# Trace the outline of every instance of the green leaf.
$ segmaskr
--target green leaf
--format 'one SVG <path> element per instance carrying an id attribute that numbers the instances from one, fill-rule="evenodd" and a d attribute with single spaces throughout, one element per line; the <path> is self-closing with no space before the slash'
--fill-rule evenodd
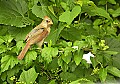
<path id="1" fill-rule="evenodd" d="M 39 76 L 38 74 L 38 79 L 40 79 L 38 83 L 39 84 L 48 84 L 50 82 L 48 81 L 46 76 Z"/>
<path id="2" fill-rule="evenodd" d="M 7 76 L 7 73 L 5 72 L 4 71 L 1 75 L 2 82 L 3 81 L 5 81 Z M 7 83 L 6 82 L 6 84 L 7 84 Z"/>
<path id="3" fill-rule="evenodd" d="M 37 4 L 33 6 L 32 9 L 32 13 L 36 15 L 38 17 L 42 18 L 47 15 L 48 16 L 51 18 L 54 24 L 53 27 L 57 27 L 56 26 L 58 22 L 58 21 L 54 13 L 53 12 L 52 10 L 51 12 L 51 7 L 47 6 L 37 6 Z"/>
<path id="4" fill-rule="evenodd" d="M 72 81 L 76 79 L 76 75 L 72 73 L 66 72 L 62 72 L 60 75 L 60 78 L 61 76 L 62 80 L 65 80 Z"/>
<path id="5" fill-rule="evenodd" d="M 100 68 L 99 77 L 102 82 L 104 82 L 106 80 L 107 74 L 107 68 Z"/>
<path id="6" fill-rule="evenodd" d="M 83 55 L 83 51 L 79 49 L 79 50 L 75 52 L 74 56 L 74 60 L 77 66 L 78 65 L 79 65 L 82 59 Z"/>
<path id="7" fill-rule="evenodd" d="M 69 11 L 65 11 L 64 14 L 63 12 L 61 16 L 59 16 L 59 21 L 63 22 L 67 22 L 65 23 L 70 24 L 73 19 L 70 20 L 70 16 L 71 12 Z"/>
<path id="8" fill-rule="evenodd" d="M 98 15 L 96 16 L 101 16 L 106 18 L 110 20 L 112 20 L 111 16 L 110 18 L 109 12 L 108 14 L 107 11 L 105 9 L 97 7 L 98 6 L 93 6 L 83 5 L 82 9 L 83 7 L 83 12 L 87 12 L 90 16 L 94 16 Z"/>
<path id="9" fill-rule="evenodd" d="M 0 45 L 5 41 L 1 38 L 4 38 L 0 36 Z"/>
<path id="10" fill-rule="evenodd" d="M 120 77 L 120 70 L 115 67 L 111 66 L 108 66 L 107 68 L 107 72 L 115 76 Z"/>
<path id="11" fill-rule="evenodd" d="M 14 38 L 10 35 L 8 34 L 4 36 L 3 35 L 3 39 L 6 43 L 10 43 L 13 39 Z"/>
<path id="12" fill-rule="evenodd" d="M 55 82 L 55 78 L 54 80 L 52 80 L 47 84 L 57 84 Z"/>
<path id="13" fill-rule="evenodd" d="M 42 18 L 47 15 L 49 10 L 47 10 L 47 6 L 40 6 L 34 5 L 32 8 L 32 10 L 33 14 L 34 14 L 38 17 Z"/>
<path id="14" fill-rule="evenodd" d="M 23 49 L 25 45 L 26 44 L 22 42 L 24 41 L 18 41 L 16 45 L 17 49 L 20 50 L 22 46 Z"/>
<path id="15" fill-rule="evenodd" d="M 58 27 L 58 28 L 53 31 L 51 31 L 51 32 L 47 38 L 44 40 L 49 41 L 51 40 L 53 45 L 55 44 L 58 39 L 61 32 L 64 28 L 64 24 L 60 23 Z"/>
<path id="16" fill-rule="evenodd" d="M 107 11 L 101 8 L 96 7 L 94 10 L 91 11 L 97 13 L 95 14 L 103 17 L 104 17 L 110 20 L 112 20 L 112 19 L 109 14 L 110 13 L 105 12 Z"/>
<path id="17" fill-rule="evenodd" d="M 105 5 L 106 3 L 106 1 L 104 0 L 100 0 L 98 3 L 98 5 Z"/>
<path id="18" fill-rule="evenodd" d="M 84 41 L 75 41 L 73 45 L 76 46 L 80 47 L 78 48 L 80 49 L 84 47 L 88 46 L 88 43 Z"/>
<path id="19" fill-rule="evenodd" d="M 119 61 L 120 57 L 120 54 L 118 54 L 114 56 L 113 57 L 112 61 L 113 59 L 113 66 L 119 69 L 120 69 L 120 59 Z"/>
<path id="20" fill-rule="evenodd" d="M 67 4 L 68 3 L 62 2 L 60 4 L 64 10 L 69 10 L 69 8 Z"/>
<path id="21" fill-rule="evenodd" d="M 32 27 L 30 26 L 28 26 L 24 28 L 10 27 L 9 26 L 8 32 L 13 36 L 14 36 L 16 41 L 23 40 L 24 40 L 26 36 L 32 29 Z"/>
<path id="22" fill-rule="evenodd" d="M 55 69 L 59 68 L 58 62 L 58 58 L 54 58 L 50 64 L 49 63 L 48 69 L 51 70 L 57 70 Z"/>
<path id="23" fill-rule="evenodd" d="M 94 26 L 98 26 L 98 25 L 102 24 L 102 19 L 96 19 L 93 24 Z"/>
<path id="24" fill-rule="evenodd" d="M 52 61 L 52 57 L 54 57 L 58 54 L 58 50 L 59 49 L 50 47 L 46 47 L 42 49 L 42 51 L 41 55 L 44 59 L 44 61 L 45 59 L 48 63 Z"/>
<path id="25" fill-rule="evenodd" d="M 7 46 L 3 44 L 1 44 L 0 47 L 0 53 L 2 53 L 6 51 L 7 51 Z"/>
<path id="26" fill-rule="evenodd" d="M 1 36 L 7 34 L 8 30 L 8 26 L 4 25 L 0 25 L 0 34 Z"/>
<path id="27" fill-rule="evenodd" d="M 108 2 L 112 4 L 116 4 L 116 1 L 114 0 L 107 0 Z"/>
<path id="28" fill-rule="evenodd" d="M 67 56 L 70 54 L 73 49 L 74 48 L 68 47 L 67 46 L 64 50 L 64 55 Z"/>
<path id="29" fill-rule="evenodd" d="M 8 77 L 14 76 L 17 72 L 18 73 L 21 68 L 22 67 L 17 66 L 13 67 L 11 70 L 10 68 L 8 72 L 7 70 L 7 73 Z"/>
<path id="30" fill-rule="evenodd" d="M 21 74 L 19 80 L 19 81 L 23 82 L 27 84 L 34 83 L 38 75 L 35 70 L 34 67 L 32 68 L 27 71 L 24 70 Z"/>
<path id="31" fill-rule="evenodd" d="M 120 14 L 120 7 L 116 9 L 116 10 L 112 12 L 112 16 L 114 17 L 118 17 Z"/>
<path id="32" fill-rule="evenodd" d="M 61 66 L 62 70 L 66 72 L 68 70 L 68 66 L 66 62 L 63 61 L 63 60 L 61 56 L 58 60 L 58 65 Z"/>
<path id="33" fill-rule="evenodd" d="M 70 52 L 66 57 L 63 53 L 62 58 L 67 64 L 71 61 L 72 55 Z"/>
<path id="34" fill-rule="evenodd" d="M 83 78 L 73 81 L 70 83 L 68 84 L 80 84 L 78 83 L 85 84 L 93 84 L 95 83 L 91 81 L 86 78 Z"/>
<path id="35" fill-rule="evenodd" d="M 32 60 L 36 60 L 37 54 L 38 53 L 34 51 L 31 51 L 27 52 L 27 53 L 25 57 L 25 62 L 28 63 L 32 62 Z"/>
<path id="36" fill-rule="evenodd" d="M 9 68 L 12 68 L 16 65 L 14 64 L 18 64 L 18 60 L 13 56 L 7 55 L 3 57 L 2 56 L 1 62 L 2 66 L 1 64 L 1 72 L 3 72 L 7 70 L 8 70 L 9 66 L 11 67 Z"/>
<path id="37" fill-rule="evenodd" d="M 0 24 L 11 25 L 12 26 L 21 27 L 25 27 L 26 25 L 30 25 L 32 22 L 29 18 L 24 16 L 24 14 L 28 11 L 27 4 L 25 1 L 21 0 L 6 0 L 8 1 L 4 0 L 1 0 L 0 3 Z"/>
<path id="38" fill-rule="evenodd" d="M 104 51 L 104 53 L 112 55 L 115 55 L 119 53 L 115 51 L 114 51 Z"/>
<path id="39" fill-rule="evenodd" d="M 80 40 L 81 38 L 81 31 L 75 28 L 67 28 L 69 29 L 64 29 L 61 33 L 62 37 L 68 40 Z"/>
<path id="40" fill-rule="evenodd" d="M 113 54 L 117 54 L 115 52 L 119 52 L 120 50 L 120 41 L 118 39 L 112 38 L 106 38 L 106 43 L 108 44 L 109 48 L 108 50 L 111 51 L 115 51 Z"/>
<path id="41" fill-rule="evenodd" d="M 78 15 L 81 11 L 81 7 L 80 6 L 76 6 L 72 9 L 71 13 L 70 11 L 66 11 L 60 16 L 59 17 L 59 21 L 64 22 L 66 22 L 69 26 L 71 23 L 74 19 L 74 18 L 78 16 Z"/>

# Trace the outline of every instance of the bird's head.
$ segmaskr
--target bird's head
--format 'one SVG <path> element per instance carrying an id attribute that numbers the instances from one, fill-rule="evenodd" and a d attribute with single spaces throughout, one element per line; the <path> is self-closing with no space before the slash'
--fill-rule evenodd
<path id="1" fill-rule="evenodd" d="M 42 22 L 43 26 L 46 27 L 50 27 L 53 23 L 51 19 L 47 16 L 44 16 L 44 18 Z"/>

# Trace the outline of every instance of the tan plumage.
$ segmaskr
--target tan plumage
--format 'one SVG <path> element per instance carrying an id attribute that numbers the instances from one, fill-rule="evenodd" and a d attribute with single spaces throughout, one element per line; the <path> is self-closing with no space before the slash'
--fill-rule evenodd
<path id="1" fill-rule="evenodd" d="M 39 47 L 41 47 L 43 43 L 44 40 L 50 32 L 50 27 L 53 23 L 51 19 L 47 16 L 45 16 L 42 22 L 37 26 L 33 29 L 32 29 L 30 33 L 28 33 L 25 39 L 27 43 L 26 44 L 23 50 L 22 50 L 17 58 L 20 60 L 22 60 L 24 57 L 27 51 L 30 47 L 31 45 L 36 43 Z"/>

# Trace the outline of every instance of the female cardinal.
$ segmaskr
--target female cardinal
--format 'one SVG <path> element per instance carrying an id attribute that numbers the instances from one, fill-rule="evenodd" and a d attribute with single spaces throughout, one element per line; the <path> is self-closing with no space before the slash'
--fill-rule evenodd
<path id="1" fill-rule="evenodd" d="M 40 48 L 44 40 L 48 35 L 50 32 L 50 27 L 53 23 L 51 19 L 47 16 L 44 16 L 44 18 L 42 22 L 40 24 L 30 31 L 30 33 L 28 33 L 25 39 L 27 43 L 26 44 L 23 50 L 22 50 L 17 58 L 20 60 L 22 60 L 24 57 L 26 53 L 30 47 L 31 45 L 36 43 Z"/>

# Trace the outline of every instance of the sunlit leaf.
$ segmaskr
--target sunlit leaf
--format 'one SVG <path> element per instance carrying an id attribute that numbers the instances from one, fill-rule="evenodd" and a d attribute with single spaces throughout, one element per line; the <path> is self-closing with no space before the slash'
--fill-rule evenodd
<path id="1" fill-rule="evenodd" d="M 108 2 L 112 4 L 116 4 L 116 1 L 114 0 L 107 0 Z"/>
<path id="2" fill-rule="evenodd" d="M 21 0 L 6 0 L 8 1 L 4 0 L 1 0 L 0 3 L 0 23 L 2 24 L 14 26 L 21 27 L 26 27 L 24 26 L 29 25 L 32 23 L 32 19 L 31 21 L 28 17 L 26 17 L 23 15 L 28 11 L 27 4 L 25 1 Z"/>
<path id="3" fill-rule="evenodd" d="M 52 57 L 54 57 L 58 54 L 58 50 L 59 49 L 50 47 L 46 47 L 42 49 L 42 54 L 41 54 L 45 61 L 46 60 L 48 63 L 52 61 Z"/>
<path id="4" fill-rule="evenodd" d="M 53 45 L 54 44 L 55 44 L 59 37 L 62 30 L 63 30 L 64 26 L 64 24 L 60 23 L 58 27 L 58 28 L 53 31 L 51 31 L 51 32 L 47 38 L 44 40 L 49 41 L 51 40 Z"/>
<path id="5" fill-rule="evenodd" d="M 76 79 L 76 75 L 75 75 L 72 73 L 66 72 L 62 72 L 60 75 L 60 77 L 64 80 L 75 80 Z"/>
<path id="6" fill-rule="evenodd" d="M 112 16 L 114 17 L 118 17 L 120 14 L 120 8 L 117 8 L 116 10 L 112 12 Z"/>
<path id="7" fill-rule="evenodd" d="M 43 18 L 45 16 L 49 16 L 53 21 L 54 25 L 52 26 L 54 26 L 58 23 L 58 19 L 57 21 L 55 14 L 54 15 L 53 11 L 51 11 L 49 7 L 45 6 L 37 6 L 37 4 L 33 6 L 32 9 L 32 13 L 34 14 L 38 17 Z"/>
<path id="8" fill-rule="evenodd" d="M 68 56 L 62 55 L 62 59 L 68 64 L 71 60 L 72 56 L 71 52 L 70 54 L 66 55 Z"/>
<path id="9" fill-rule="evenodd" d="M 115 76 L 120 77 L 120 70 L 115 67 L 111 66 L 108 66 L 107 68 L 107 72 Z"/>
<path id="10" fill-rule="evenodd" d="M 31 51 L 27 52 L 27 53 L 25 57 L 25 62 L 28 63 L 32 62 L 32 60 L 36 60 L 37 54 L 38 53 L 34 51 Z"/>
<path id="11" fill-rule="evenodd" d="M 99 74 L 100 80 L 104 82 L 106 80 L 107 74 L 107 69 L 105 68 L 101 68 Z"/>
<path id="12" fill-rule="evenodd" d="M 60 16 L 59 17 L 59 21 L 64 22 L 65 22 L 70 25 L 70 24 L 74 19 L 74 18 L 78 16 L 78 15 L 81 11 L 81 7 L 79 6 L 75 6 L 72 10 L 71 12 L 67 10 L 68 11 L 66 11 Z"/>
<path id="13" fill-rule="evenodd" d="M 9 67 L 12 68 L 16 65 L 14 64 L 18 64 L 18 60 L 13 56 L 7 55 L 3 57 L 2 56 L 1 63 L 2 63 L 1 68 L 1 72 L 3 72 L 7 70 L 8 70 Z"/>
<path id="14" fill-rule="evenodd" d="M 68 40 L 80 40 L 81 38 L 81 31 L 77 29 L 73 28 L 69 28 L 64 30 L 61 32 L 62 37 Z M 74 32 L 75 32 L 75 33 L 74 34 Z"/>
<path id="15" fill-rule="evenodd" d="M 82 59 L 83 55 L 83 51 L 81 50 L 80 50 L 76 51 L 76 53 L 74 55 L 74 60 L 77 66 L 78 65 L 79 65 Z"/>
<path id="16" fill-rule="evenodd" d="M 30 26 L 28 26 L 24 28 L 10 27 L 9 26 L 8 32 L 13 36 L 14 36 L 16 41 L 23 40 L 25 40 L 26 35 L 32 30 L 32 27 Z"/>
<path id="17" fill-rule="evenodd" d="M 28 84 L 33 83 L 34 83 L 38 75 L 35 70 L 34 67 L 26 71 L 24 70 L 21 74 L 19 80 L 20 81 Z"/>

